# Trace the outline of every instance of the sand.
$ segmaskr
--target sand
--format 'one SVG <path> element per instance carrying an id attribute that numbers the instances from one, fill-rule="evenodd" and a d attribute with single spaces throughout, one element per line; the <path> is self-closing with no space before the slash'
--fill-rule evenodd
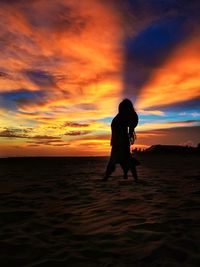
<path id="1" fill-rule="evenodd" d="M 143 155 L 139 157 L 142 164 L 138 169 L 140 181 L 136 184 L 130 176 L 127 181 L 123 180 L 120 167 L 106 183 L 101 181 L 106 164 L 108 158 L 36 158 L 0 159 L 0 266 L 35 266 L 39 267 L 48 266 L 87 267 L 100 266 L 104 267 L 119 266 L 163 266 L 167 267 L 188 266 L 200 266 L 200 160 L 197 156 L 151 155 Z"/>

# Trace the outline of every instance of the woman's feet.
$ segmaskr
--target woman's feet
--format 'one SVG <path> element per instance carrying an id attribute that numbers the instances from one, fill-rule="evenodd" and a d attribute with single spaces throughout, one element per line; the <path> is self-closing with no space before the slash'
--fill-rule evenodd
<path id="1" fill-rule="evenodd" d="M 136 168 L 131 168 L 131 172 L 133 177 L 136 183 L 138 181 L 138 177 L 137 173 Z"/>

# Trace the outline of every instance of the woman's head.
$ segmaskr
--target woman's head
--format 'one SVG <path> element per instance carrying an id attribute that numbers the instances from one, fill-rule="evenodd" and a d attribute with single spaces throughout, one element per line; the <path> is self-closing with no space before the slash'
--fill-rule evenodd
<path id="1" fill-rule="evenodd" d="M 135 111 L 132 103 L 131 100 L 127 99 L 124 99 L 119 105 L 118 110 L 120 114 L 129 114 L 134 112 Z"/>

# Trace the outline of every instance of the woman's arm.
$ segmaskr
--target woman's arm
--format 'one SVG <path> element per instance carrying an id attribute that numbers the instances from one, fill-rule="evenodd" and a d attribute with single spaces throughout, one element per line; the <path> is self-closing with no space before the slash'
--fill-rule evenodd
<path id="1" fill-rule="evenodd" d="M 134 113 L 134 114 L 129 124 L 129 132 L 128 130 L 129 134 L 130 141 L 133 145 L 135 138 L 136 140 L 136 136 L 134 130 L 138 124 L 138 117 L 137 113 Z"/>

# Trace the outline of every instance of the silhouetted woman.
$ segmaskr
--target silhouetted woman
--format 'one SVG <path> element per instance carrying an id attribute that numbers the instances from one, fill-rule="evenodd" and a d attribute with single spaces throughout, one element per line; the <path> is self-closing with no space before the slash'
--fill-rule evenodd
<path id="1" fill-rule="evenodd" d="M 111 154 L 109 162 L 107 166 L 105 177 L 103 179 L 104 181 L 108 180 L 108 179 L 111 174 L 115 169 L 116 162 L 120 164 L 124 172 L 124 178 L 127 179 L 128 170 L 130 169 L 135 180 L 137 180 L 137 173 L 135 164 L 131 156 L 130 148 L 130 144 L 132 144 L 134 139 L 134 130 L 138 123 L 138 116 L 134 109 L 132 102 L 128 99 L 124 99 L 119 105 L 118 111 L 119 111 L 112 121 L 111 126 L 112 131 L 111 144 L 112 148 L 111 150 Z"/>

